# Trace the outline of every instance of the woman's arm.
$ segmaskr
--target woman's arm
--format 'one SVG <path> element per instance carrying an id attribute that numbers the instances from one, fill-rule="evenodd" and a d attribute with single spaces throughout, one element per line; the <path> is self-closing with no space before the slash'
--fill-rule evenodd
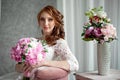
<path id="1" fill-rule="evenodd" d="M 54 48 L 55 48 L 55 54 L 56 58 L 53 60 L 62 61 L 60 60 L 65 61 L 65 64 L 66 62 L 69 66 L 69 71 L 73 71 L 74 72 L 78 70 L 79 69 L 79 65 L 77 60 L 73 53 L 71 51 L 67 43 L 64 39 L 61 39 L 57 41 L 57 43 Z M 61 64 L 61 63 L 60 62 L 60 64 Z M 63 65 L 63 67 L 64 67 L 64 66 Z M 67 67 L 67 69 L 68 69 L 68 68 Z"/>
<path id="2" fill-rule="evenodd" d="M 63 80 L 63 78 L 67 78 L 65 79 L 67 80 L 68 72 L 62 69 L 54 67 L 42 67 L 44 68 L 40 67 L 42 68 L 37 70 L 39 71 L 36 72 L 35 78 L 37 78 L 37 80 L 47 80 L 45 79 L 54 80 L 52 79 L 56 80 L 59 79 Z"/>
<path id="3" fill-rule="evenodd" d="M 31 71 L 35 68 L 38 68 L 44 66 L 50 67 L 59 68 L 64 70 L 68 72 L 70 71 L 70 67 L 69 63 L 65 60 L 66 61 L 48 61 L 38 62 L 37 64 L 33 65 L 26 64 L 23 69 L 24 71 L 29 72 L 27 71 Z"/>
<path id="4" fill-rule="evenodd" d="M 31 66 L 34 68 L 35 67 L 47 66 L 51 67 L 55 67 L 63 69 L 67 71 L 77 71 L 79 67 L 78 61 L 77 60 L 73 54 L 72 53 L 65 40 L 62 39 L 58 41 L 54 47 L 55 54 L 53 60 L 49 61 L 45 61 L 41 62 L 34 66 L 35 65 Z M 33 68 L 28 68 L 31 69 Z M 27 67 L 26 69 L 28 69 Z"/>
<path id="5" fill-rule="evenodd" d="M 33 80 L 47 80 L 45 79 L 54 80 L 52 79 L 56 80 L 59 79 L 64 80 L 60 78 L 65 78 L 67 80 L 67 76 L 69 73 L 69 65 L 67 61 L 44 61 L 39 63 L 38 63 L 35 65 L 27 65 L 24 67 L 24 71 L 29 72 L 27 71 L 31 71 L 35 68 L 39 68 L 37 70 L 37 72 L 35 72 L 35 78 L 34 76 L 35 79 Z"/>
<path id="6" fill-rule="evenodd" d="M 46 66 L 53 67 L 60 68 L 69 72 L 70 68 L 69 63 L 65 60 L 63 61 L 45 61 L 41 64 L 44 66 Z M 38 64 L 38 66 L 39 66 L 39 65 Z"/>

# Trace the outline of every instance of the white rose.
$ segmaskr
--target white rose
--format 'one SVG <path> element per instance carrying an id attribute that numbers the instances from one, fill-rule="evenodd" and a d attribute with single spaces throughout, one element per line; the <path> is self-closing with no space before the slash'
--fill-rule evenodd
<path id="1" fill-rule="evenodd" d="M 96 11 L 97 16 L 99 16 L 101 18 L 106 18 L 107 16 L 106 12 L 102 11 L 98 11 L 97 13 Z"/>
<path id="2" fill-rule="evenodd" d="M 33 48 L 35 48 L 37 45 L 37 43 L 32 41 L 30 44 L 32 47 Z"/>
<path id="3" fill-rule="evenodd" d="M 95 16 L 97 15 L 96 12 L 92 11 L 90 11 L 94 14 L 92 15 Z"/>

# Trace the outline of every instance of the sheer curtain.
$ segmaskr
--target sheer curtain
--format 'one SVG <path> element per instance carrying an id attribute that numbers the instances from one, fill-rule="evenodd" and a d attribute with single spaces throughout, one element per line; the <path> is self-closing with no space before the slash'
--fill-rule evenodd
<path id="1" fill-rule="evenodd" d="M 86 42 L 81 39 L 82 28 L 83 24 L 87 21 L 87 19 L 84 14 L 86 10 L 90 10 L 89 9 L 94 7 L 103 6 L 104 10 L 107 12 L 108 16 L 109 17 L 110 17 L 112 22 L 117 29 L 118 39 L 119 40 L 114 41 L 110 44 L 112 44 L 111 53 L 112 51 L 111 64 L 111 68 L 114 69 L 120 69 L 120 62 L 119 64 L 120 58 L 120 52 L 118 48 L 120 47 L 120 40 L 119 42 L 120 34 L 120 16 L 120 1 L 118 0 L 57 0 L 57 8 L 63 13 L 64 17 L 64 21 L 66 36 L 66 40 L 67 40 L 70 47 L 72 51 L 77 58 L 79 62 L 79 67 L 80 65 L 79 72 L 81 72 L 92 71 L 97 69 L 96 50 L 96 43 L 91 41 L 92 42 Z M 69 80 L 73 80 L 72 78 Z"/>

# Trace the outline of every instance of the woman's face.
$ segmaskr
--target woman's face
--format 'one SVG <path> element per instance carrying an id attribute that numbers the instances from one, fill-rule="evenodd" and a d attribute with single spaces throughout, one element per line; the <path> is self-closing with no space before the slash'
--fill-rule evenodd
<path id="1" fill-rule="evenodd" d="M 51 16 L 46 12 L 42 12 L 40 18 L 40 22 L 39 22 L 41 27 L 43 31 L 44 36 L 45 35 L 47 35 L 51 34 L 52 31 L 55 25 L 55 22 L 53 17 Z"/>

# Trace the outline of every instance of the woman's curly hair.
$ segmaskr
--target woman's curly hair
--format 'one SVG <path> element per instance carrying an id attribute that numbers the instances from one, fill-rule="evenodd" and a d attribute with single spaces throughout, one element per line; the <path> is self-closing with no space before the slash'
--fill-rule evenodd
<path id="1" fill-rule="evenodd" d="M 47 12 L 48 14 L 54 18 L 55 24 L 55 25 L 51 34 L 46 36 L 45 38 L 46 42 L 50 45 L 55 45 L 56 44 L 56 40 L 61 39 L 59 38 L 63 38 L 64 40 L 65 34 L 64 29 L 63 16 L 57 9 L 52 6 L 49 5 L 45 7 L 38 13 L 37 20 L 38 18 L 38 23 L 40 26 L 40 19 L 41 15 L 43 12 Z"/>

